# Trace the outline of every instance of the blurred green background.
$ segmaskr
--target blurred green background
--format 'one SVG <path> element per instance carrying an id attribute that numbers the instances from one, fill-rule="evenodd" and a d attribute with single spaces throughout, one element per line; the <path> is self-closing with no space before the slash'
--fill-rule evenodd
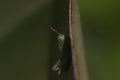
<path id="1" fill-rule="evenodd" d="M 90 80 L 120 80 L 120 1 L 118 0 L 78 0 L 79 4 L 79 6 L 81 21 L 82 25 L 83 33 L 85 48 L 87 63 L 87 64 L 89 75 Z"/>
<path id="2" fill-rule="evenodd" d="M 6 0 L 1 0 L 0 3 L 0 47 L 0 80 L 48 80 L 48 59 L 50 39 L 50 29 L 51 25 L 52 1 L 50 0 L 10 0 L 12 1 Z"/>
<path id="3" fill-rule="evenodd" d="M 51 67 L 56 61 L 59 56 L 59 55 L 56 54 L 59 50 L 56 43 L 56 38 L 55 34 L 50 31 L 50 27 L 53 26 L 62 33 L 69 35 L 68 28 L 68 0 L 61 0 L 57 1 L 53 0 L 16 0 L 10 0 L 12 1 L 6 0 L 1 0 L 0 3 L 0 38 L 0 80 L 54 80 L 49 78 L 59 78 L 54 76 L 51 70 Z M 87 66 L 89 74 L 90 80 L 120 80 L 120 68 L 119 70 L 120 64 L 120 57 L 119 59 L 120 53 L 120 36 L 119 38 L 120 30 L 119 25 L 120 19 L 120 5 L 118 0 L 101 0 L 97 1 L 93 0 L 92 1 L 86 0 L 78 0 L 79 7 L 80 13 L 80 17 L 82 24 L 84 42 L 87 62 Z M 72 71 L 68 76 L 72 75 Z M 71 78 L 67 80 L 74 79 L 72 78 Z"/>

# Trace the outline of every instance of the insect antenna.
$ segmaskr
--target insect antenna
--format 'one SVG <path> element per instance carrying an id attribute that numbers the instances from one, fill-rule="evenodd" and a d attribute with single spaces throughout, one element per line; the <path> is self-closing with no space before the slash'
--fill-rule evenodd
<path id="1" fill-rule="evenodd" d="M 49 28 L 54 32 L 58 34 L 58 35 L 62 34 L 60 33 L 55 29 L 53 27 Z"/>

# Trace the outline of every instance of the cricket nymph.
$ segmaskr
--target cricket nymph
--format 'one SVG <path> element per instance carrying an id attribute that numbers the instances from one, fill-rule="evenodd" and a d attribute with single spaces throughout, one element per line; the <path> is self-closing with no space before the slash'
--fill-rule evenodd
<path id="1" fill-rule="evenodd" d="M 61 56 L 56 63 L 52 68 L 52 70 L 57 72 L 59 74 L 57 75 L 61 75 L 63 72 L 67 72 L 68 71 L 70 66 L 72 62 L 72 57 L 71 46 L 70 37 L 59 33 L 57 39 L 58 41 L 58 46 L 61 51 L 62 55 Z M 57 33 L 58 33 L 54 28 L 51 28 L 55 30 L 52 30 Z"/>

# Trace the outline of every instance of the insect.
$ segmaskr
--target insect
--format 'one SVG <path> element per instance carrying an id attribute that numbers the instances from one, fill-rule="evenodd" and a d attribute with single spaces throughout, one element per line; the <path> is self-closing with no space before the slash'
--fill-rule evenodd
<path id="1" fill-rule="evenodd" d="M 71 50 L 70 37 L 60 33 L 55 29 L 52 27 L 51 26 L 51 30 L 58 34 L 57 41 L 58 39 L 58 46 L 60 50 L 62 53 L 61 57 L 60 57 L 56 63 L 52 68 L 52 70 L 57 72 L 59 76 L 60 75 L 63 73 L 68 71 L 70 66 L 72 62 L 72 55 Z"/>

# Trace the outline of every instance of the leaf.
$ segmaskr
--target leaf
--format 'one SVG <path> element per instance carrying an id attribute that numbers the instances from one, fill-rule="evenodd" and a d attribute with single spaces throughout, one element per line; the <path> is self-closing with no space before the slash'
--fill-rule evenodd
<path id="1" fill-rule="evenodd" d="M 83 38 L 81 24 L 79 11 L 77 1 L 75 0 L 70 0 L 69 15 L 69 19 L 70 33 L 71 40 L 72 46 L 72 50 L 73 56 L 72 54 L 73 62 L 74 74 L 75 80 L 88 80 L 88 75 L 86 65 L 85 53 L 84 49 Z"/>

